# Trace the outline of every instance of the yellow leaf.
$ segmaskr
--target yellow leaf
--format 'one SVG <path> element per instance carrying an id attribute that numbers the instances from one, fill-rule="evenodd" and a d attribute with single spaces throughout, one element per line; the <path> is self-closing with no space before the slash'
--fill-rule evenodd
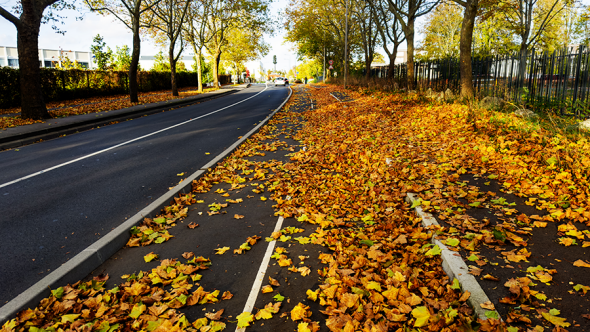
<path id="1" fill-rule="evenodd" d="M 307 298 L 313 301 L 316 301 L 318 297 L 320 289 L 315 290 L 317 291 L 313 291 L 310 289 L 308 289 L 306 293 L 306 294 L 308 297 Z"/>
<path id="2" fill-rule="evenodd" d="M 574 266 L 579 267 L 585 267 L 590 268 L 590 264 L 589 264 L 586 262 L 580 259 L 576 261 L 573 264 Z"/>
<path id="3" fill-rule="evenodd" d="M 555 325 L 555 326 L 564 327 L 569 327 L 571 324 L 567 322 L 565 318 L 554 316 L 549 313 L 545 312 L 541 312 L 542 316 L 548 321 Z"/>
<path id="4" fill-rule="evenodd" d="M 265 201 L 268 199 L 266 197 L 262 196 L 260 198 L 261 201 Z"/>
<path id="5" fill-rule="evenodd" d="M 428 323 L 430 316 L 430 312 L 429 312 L 427 307 L 423 306 L 419 306 L 412 310 L 412 315 L 416 320 L 414 323 L 414 327 L 420 327 L 424 326 Z"/>
<path id="6" fill-rule="evenodd" d="M 291 319 L 294 321 L 300 320 L 305 318 L 308 317 L 308 316 L 307 310 L 309 307 L 302 304 L 303 303 L 298 303 L 291 312 Z"/>
<path id="7" fill-rule="evenodd" d="M 249 324 L 254 320 L 254 316 L 249 312 L 243 312 L 243 313 L 239 315 L 236 317 L 238 320 L 238 328 L 243 328 L 251 325 Z"/>
<path id="8" fill-rule="evenodd" d="M 144 256 L 144 260 L 146 263 L 149 262 L 153 261 L 153 260 L 158 258 L 158 254 L 155 254 L 152 252 Z"/>
<path id="9" fill-rule="evenodd" d="M 223 254 L 230 249 L 230 247 L 226 247 L 228 246 L 220 248 L 215 249 L 216 253 L 214 254 L 221 255 Z"/>
<path id="10" fill-rule="evenodd" d="M 310 328 L 308 327 L 308 323 L 299 323 L 297 332 L 312 332 Z"/>
<path id="11" fill-rule="evenodd" d="M 264 293 L 269 293 L 273 292 L 273 288 L 269 285 L 264 285 L 266 286 L 263 286 L 261 290 L 263 294 Z"/>

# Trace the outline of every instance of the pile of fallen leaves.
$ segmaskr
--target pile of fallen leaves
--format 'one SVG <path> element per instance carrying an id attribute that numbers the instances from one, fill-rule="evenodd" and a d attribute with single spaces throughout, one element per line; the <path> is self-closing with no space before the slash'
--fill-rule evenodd
<path id="1" fill-rule="evenodd" d="M 104 97 L 95 97 L 91 98 L 47 103 L 47 108 L 50 109 L 49 114 L 54 118 L 116 110 L 130 107 L 138 105 L 153 103 L 194 96 L 199 94 L 195 88 L 186 88 L 179 91 L 179 97 L 172 96 L 169 92 L 162 91 L 139 93 L 139 103 L 131 103 L 126 95 L 119 95 Z M 14 127 L 36 123 L 43 122 L 39 120 L 33 120 L 23 119 L 18 116 L 10 116 L 8 117 L 0 117 L 0 128 L 5 128 Z M 12 108 L 8 109 L 0 109 L 0 114 L 11 114 L 20 112 L 20 108 Z M 212 88 L 205 91 L 212 91 L 217 89 Z"/>
<path id="2" fill-rule="evenodd" d="M 564 246 L 574 240 L 583 241 L 588 234 L 576 229 L 575 222 L 587 222 L 590 215 L 587 196 L 590 147 L 583 136 L 575 141 L 538 130 L 532 131 L 523 120 L 508 114 L 482 112 L 474 115 L 466 106 L 433 103 L 417 96 L 346 92 L 356 101 L 339 104 L 329 93 L 339 88 L 325 87 L 311 91 L 316 108 L 301 114 L 281 112 L 226 160 L 193 183 L 193 193 L 205 193 L 221 182 L 231 185 L 230 192 L 252 185 L 256 194 L 269 193 L 279 215 L 313 226 L 317 230 L 308 237 L 296 236 L 301 230 L 292 226 L 273 234 L 265 240 L 325 246 L 332 254 L 319 254 L 325 267 L 318 271 L 296 266 L 286 247 L 277 247 L 272 257 L 281 267 L 308 277 L 320 277 L 319 288 L 305 290 L 308 299 L 319 302 L 327 319 L 323 322 L 311 321 L 309 308 L 300 302 L 290 312 L 290 318 L 299 323 L 299 332 L 317 331 L 322 323 L 333 331 L 403 331 L 417 329 L 424 331 L 497 331 L 504 328 L 498 319 L 478 320 L 466 302 L 471 294 L 463 291 L 457 281 L 448 278 L 441 266 L 440 249 L 430 243 L 436 233 L 451 249 L 469 251 L 468 261 L 486 263 L 477 253 L 484 246 L 494 248 L 508 261 L 519 262 L 531 257 L 526 236 L 532 228 L 551 222 L 560 222 L 559 235 Z M 221 323 L 198 320 L 190 323 L 174 310 L 183 306 L 217 299 L 217 294 L 200 291 L 194 267 L 207 268 L 200 258 L 199 265 L 167 260 L 155 271 L 134 276 L 116 290 L 86 293 L 89 283 L 79 283 L 68 288 L 65 293 L 77 292 L 69 308 L 60 311 L 62 299 L 54 295 L 37 308 L 4 325 L 3 332 L 22 331 L 28 328 L 51 330 L 85 329 L 109 332 L 124 328 L 143 330 L 222 330 Z M 146 220 L 133 230 L 129 246 L 157 244 L 171 239 L 167 230 L 185 217 L 190 204 L 205 204 L 189 194 L 180 196 L 156 218 Z M 543 300 L 543 294 L 533 289 L 533 281 L 549 282 L 556 271 L 548 268 L 536 267 L 504 283 L 511 295 L 501 300 L 525 308 Z M 529 203 L 547 214 L 540 216 L 518 214 L 506 199 L 481 191 L 461 180 L 461 176 L 468 173 L 498 183 L 508 193 L 533 197 Z M 293 152 L 289 163 L 273 161 L 256 162 L 246 159 L 287 145 L 263 141 L 289 134 L 301 142 L 304 148 Z M 425 229 L 404 199 L 409 192 L 420 193 L 419 204 L 448 225 L 439 229 Z M 280 302 L 259 309 L 257 314 L 246 312 L 238 316 L 238 326 L 245 327 L 256 319 L 268 319 L 280 311 Z M 78 294 L 100 294 L 109 319 L 83 314 L 89 308 Z M 465 210 L 492 207 L 503 216 L 502 223 L 474 220 Z M 539 307 L 539 315 L 558 329 L 567 325 L 556 310 Z M 228 199 L 208 206 L 208 215 L 225 213 L 224 208 L 239 201 Z M 250 236 L 234 253 L 242 254 L 259 241 L 258 236 Z M 504 321 L 529 324 L 525 316 L 514 310 Z M 298 122 L 303 118 L 303 128 L 297 132 L 283 131 L 285 122 Z M 271 292 L 278 282 L 270 278 L 262 293 Z M 502 250 L 507 243 L 519 248 L 513 250 Z M 231 248 L 223 247 L 215 250 L 221 255 Z M 586 263 L 582 258 L 574 266 L 584 267 Z M 143 292 L 131 290 L 136 282 Z M 63 318 L 66 312 L 81 316 Z M 227 195 L 226 191 L 217 188 L 216 194 Z M 506 327 L 508 331 L 519 331 L 518 327 Z M 588 290 L 587 286 L 579 285 L 580 292 Z M 482 273 L 473 267 L 471 274 Z M 296 98 L 288 106 L 301 101 Z"/>

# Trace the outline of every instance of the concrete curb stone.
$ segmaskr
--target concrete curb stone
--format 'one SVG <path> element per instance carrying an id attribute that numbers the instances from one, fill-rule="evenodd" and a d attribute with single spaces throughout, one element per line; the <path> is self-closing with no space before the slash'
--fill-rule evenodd
<path id="1" fill-rule="evenodd" d="M 0 308 L 0 326 L 12 318 L 19 312 L 27 308 L 35 307 L 42 299 L 50 295 L 50 289 L 59 287 L 66 284 L 72 284 L 84 278 L 91 272 L 98 267 L 125 245 L 129 238 L 129 231 L 133 226 L 137 226 L 145 218 L 153 218 L 180 193 L 186 194 L 192 192 L 192 182 L 205 173 L 207 169 L 212 167 L 229 155 L 241 144 L 268 122 L 277 112 L 281 110 L 290 98 L 293 92 L 290 87 L 289 95 L 281 105 L 249 132 L 209 162 L 159 198 L 98 240 L 68 261 L 9 302 Z"/>
<path id="2" fill-rule="evenodd" d="M 487 320 L 486 312 L 490 311 L 481 307 L 480 304 L 490 301 L 488 297 L 474 276 L 468 273 L 469 269 L 463 260 L 460 254 L 451 250 L 433 235 L 432 243 L 439 246 L 442 251 L 441 256 L 443 263 L 443 269 L 448 276 L 452 280 L 456 278 L 464 291 L 468 291 L 471 295 L 467 301 L 474 310 L 479 319 Z M 422 224 L 424 227 L 435 226 L 439 226 L 438 222 L 431 214 L 424 211 L 421 206 L 415 206 L 416 215 L 422 219 Z M 407 193 L 406 200 L 410 205 L 419 200 L 417 195 L 413 193 Z M 497 317 L 501 319 L 500 315 L 495 310 Z"/>

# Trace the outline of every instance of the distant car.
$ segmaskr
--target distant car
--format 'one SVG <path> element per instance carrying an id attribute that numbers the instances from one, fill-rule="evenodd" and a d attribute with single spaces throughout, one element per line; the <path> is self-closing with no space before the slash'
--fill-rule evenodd
<path id="1" fill-rule="evenodd" d="M 279 85 L 283 85 L 284 86 L 288 84 L 288 82 L 285 78 L 279 77 L 274 80 L 274 82 L 275 86 Z"/>

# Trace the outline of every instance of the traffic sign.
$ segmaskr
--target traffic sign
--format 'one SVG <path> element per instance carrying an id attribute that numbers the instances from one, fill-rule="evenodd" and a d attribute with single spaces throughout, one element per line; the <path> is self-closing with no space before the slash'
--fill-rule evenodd
<path id="1" fill-rule="evenodd" d="M 328 69 L 332 70 L 333 68 L 333 66 L 331 64 Z"/>
<path id="2" fill-rule="evenodd" d="M 333 65 L 333 60 L 330 60 L 328 61 L 330 65 Z"/>

